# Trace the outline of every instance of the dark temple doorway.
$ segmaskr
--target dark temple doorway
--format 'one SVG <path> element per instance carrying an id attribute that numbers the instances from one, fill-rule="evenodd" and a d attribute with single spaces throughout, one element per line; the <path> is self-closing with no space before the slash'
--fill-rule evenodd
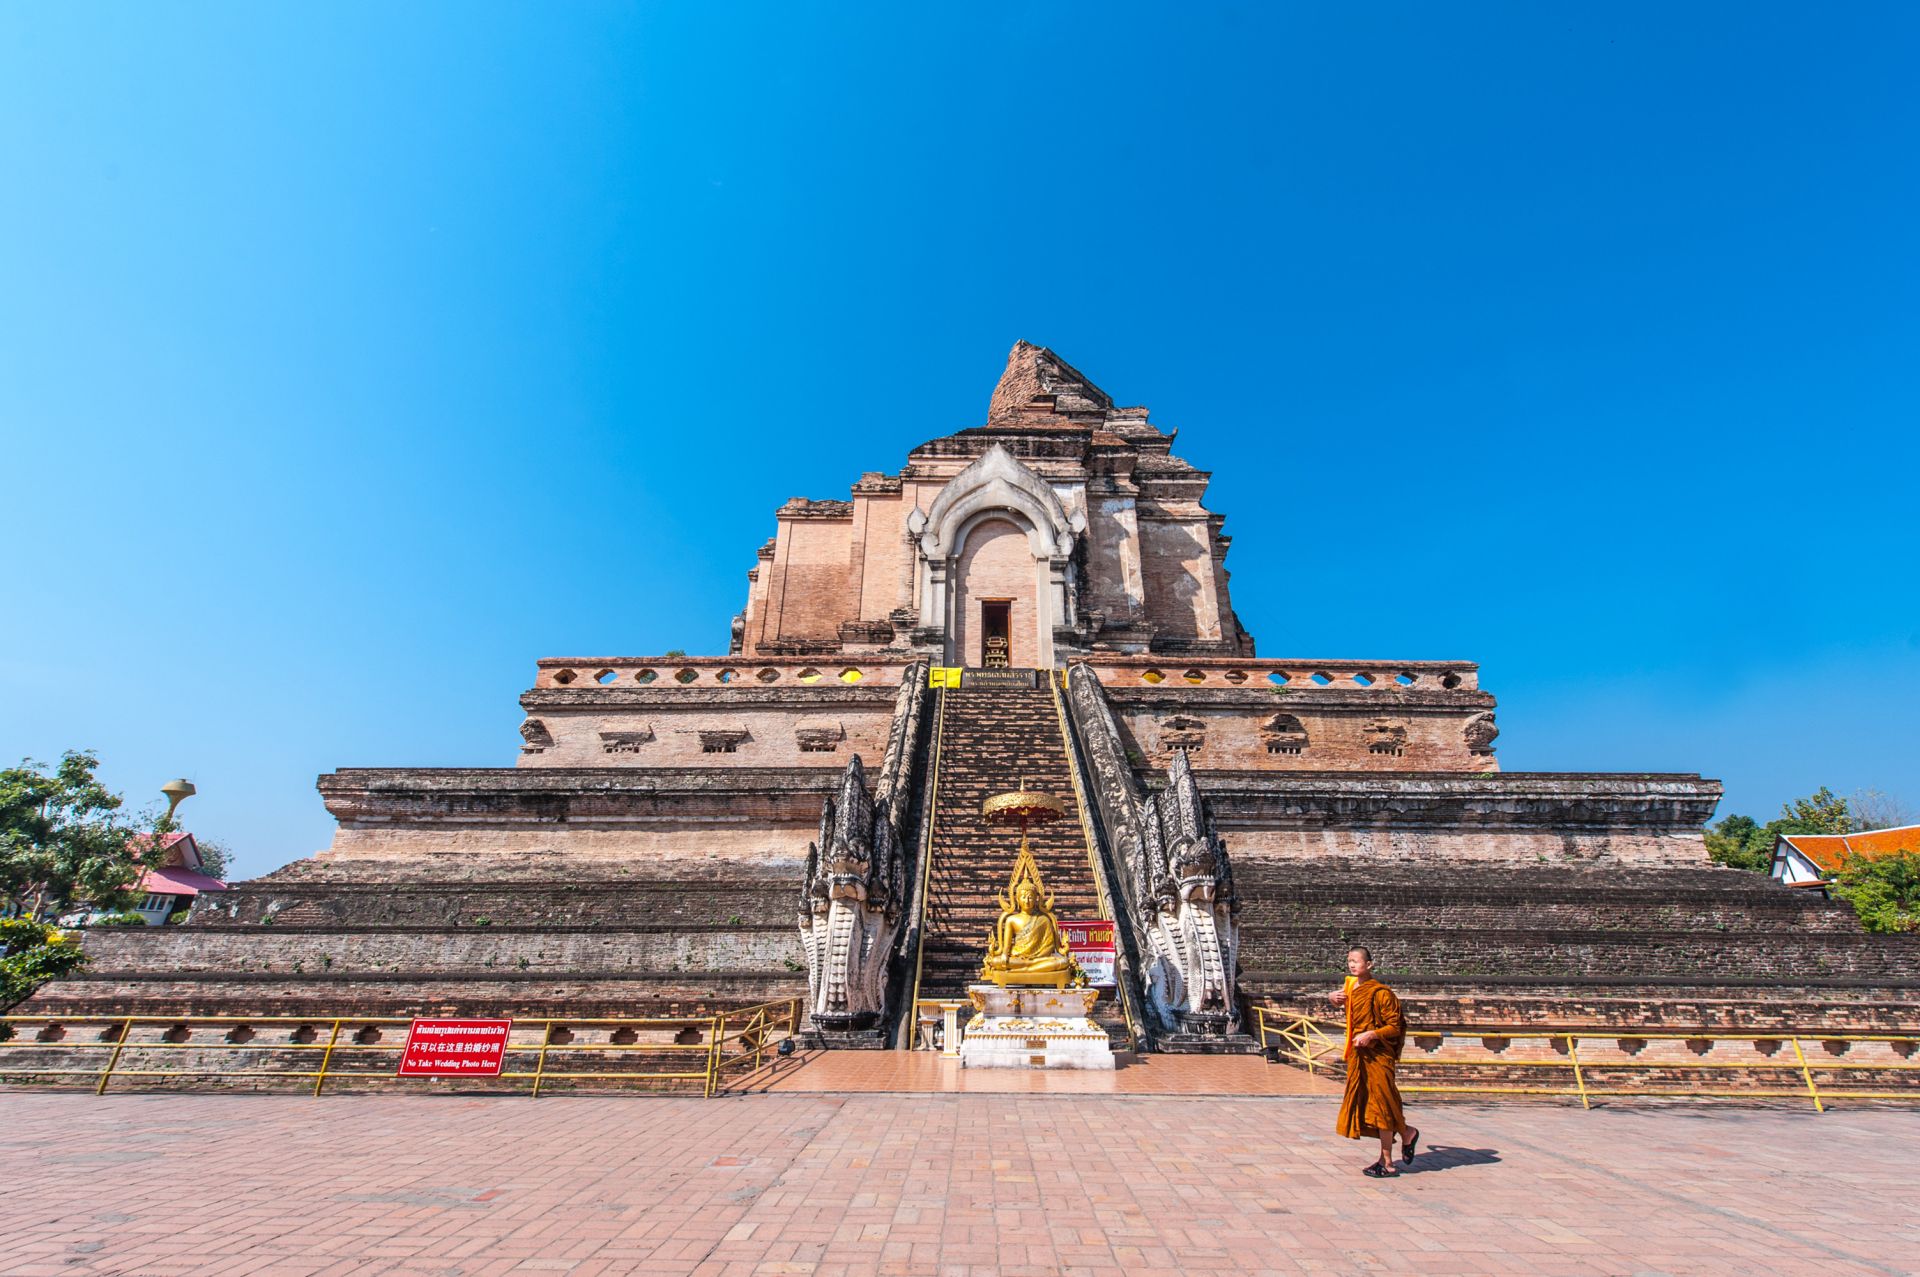
<path id="1" fill-rule="evenodd" d="M 981 602 L 981 620 L 983 640 L 982 665 L 989 668 L 1006 668 L 1011 665 L 1010 638 L 1010 600 L 991 600 Z"/>

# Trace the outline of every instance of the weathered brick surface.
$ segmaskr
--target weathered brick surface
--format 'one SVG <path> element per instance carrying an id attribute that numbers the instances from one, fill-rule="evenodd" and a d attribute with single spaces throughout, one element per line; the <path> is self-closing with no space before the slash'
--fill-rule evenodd
<path id="1" fill-rule="evenodd" d="M 977 667 L 984 664 L 984 635 L 980 625 L 980 600 L 1010 600 L 1008 635 L 1011 653 L 1008 663 L 1018 668 L 1038 665 L 1040 642 L 1036 598 L 1045 581 L 1038 579 L 1026 532 L 1007 520 L 991 520 L 973 527 L 954 577 L 959 600 L 955 610 L 955 650 L 960 664 Z"/>
<path id="2" fill-rule="evenodd" d="M 558 856 L 532 867 L 519 858 L 466 853 L 394 860 L 317 857 L 206 900 L 185 927 L 91 930 L 84 941 L 91 961 L 85 973 L 44 987 L 21 1011 L 372 1014 L 455 1011 L 473 1014 L 649 1014 L 667 1006 L 726 1008 L 805 992 L 794 914 L 796 867 L 778 864 L 629 864 L 621 876 Z"/>
<path id="3" fill-rule="evenodd" d="M 1865 934 L 1849 906 L 1724 868 L 1663 870 L 1455 865 L 1438 874 L 1421 866 L 1352 860 L 1247 863 L 1241 867 L 1243 988 L 1258 1002 L 1316 1016 L 1334 1015 L 1323 993 L 1338 984 L 1347 947 L 1369 945 L 1386 978 L 1406 997 L 1413 1020 L 1431 1025 L 1472 1024 L 1572 1025 L 1847 1028 L 1858 1032 L 1920 1026 L 1920 938 Z"/>

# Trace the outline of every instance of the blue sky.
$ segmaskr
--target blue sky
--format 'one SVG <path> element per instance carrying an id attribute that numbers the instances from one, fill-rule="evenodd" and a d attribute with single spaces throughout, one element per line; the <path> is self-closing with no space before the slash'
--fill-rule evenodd
<path id="1" fill-rule="evenodd" d="M 774 508 L 789 495 L 841 496 L 862 470 L 895 470 L 915 443 L 979 422 L 1008 346 L 1019 337 L 1055 348 L 1123 403 L 1145 403 L 1216 482 L 1240 613 L 1268 655 L 1477 659 L 1499 700 L 1507 769 L 1697 770 L 1726 780 L 1729 809 L 1764 813 L 1813 786 L 1876 787 L 1920 805 L 1920 624 L 1913 483 L 1920 416 L 1920 104 L 1912 90 L 1920 14 L 1912 5 L 499 5 L 119 6 L 17 2 L 0 8 L 0 409 L 11 614 L 0 634 L 0 760 L 96 748 L 112 784 L 142 798 L 182 772 L 202 788 L 182 813 L 256 873 L 324 846 L 331 828 L 312 781 L 336 765 L 510 765 L 536 656 L 720 651 Z"/>

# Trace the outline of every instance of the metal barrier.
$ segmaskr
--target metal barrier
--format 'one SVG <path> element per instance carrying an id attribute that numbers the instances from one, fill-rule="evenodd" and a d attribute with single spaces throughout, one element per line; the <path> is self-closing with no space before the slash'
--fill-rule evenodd
<path id="1" fill-rule="evenodd" d="M 0 1015 L 0 1025 L 9 1031 L 0 1042 L 0 1057 L 19 1052 L 103 1052 L 106 1058 L 98 1067 L 22 1068 L 0 1058 L 0 1081 L 16 1078 L 86 1079 L 102 1095 L 114 1078 L 312 1080 L 312 1095 L 321 1095 L 330 1079 L 363 1082 L 420 1081 L 398 1076 L 394 1066 L 379 1071 L 350 1065 L 386 1052 L 396 1067 L 412 1017 L 160 1016 L 47 1015 Z M 466 1080 L 487 1083 L 525 1081 L 536 1098 L 551 1081 L 696 1083 L 707 1098 L 724 1090 L 731 1075 L 751 1076 L 765 1066 L 781 1040 L 797 1033 L 801 1000 L 791 999 L 699 1017 L 555 1018 L 514 1020 L 514 1034 L 536 1036 L 507 1043 L 508 1057 L 532 1058 L 532 1066 Z M 151 1064 L 147 1052 L 290 1053 L 295 1061 L 318 1056 L 315 1068 L 208 1067 L 124 1067 L 126 1052 L 134 1052 L 138 1063 Z M 610 1052 L 644 1063 L 685 1057 L 688 1067 L 585 1070 L 548 1067 L 569 1057 L 606 1058 Z M 74 1041 L 65 1035 L 67 1025 L 103 1025 L 95 1041 Z M 607 1042 L 572 1042 L 575 1028 L 606 1031 Z M 286 1028 L 284 1041 L 256 1041 L 256 1029 Z M 226 1031 L 221 1041 L 195 1041 L 195 1030 Z M 154 1040 L 135 1040 L 140 1028 L 163 1028 Z M 30 1040 L 23 1031 L 39 1025 L 40 1034 Z M 386 1027 L 398 1030 L 387 1040 Z"/>
<path id="2" fill-rule="evenodd" d="M 1815 1073 L 1920 1071 L 1911 1058 L 1920 1050 L 1920 1034 L 1797 1034 L 1786 1032 L 1748 1034 L 1589 1029 L 1551 1032 L 1487 1028 L 1462 1031 L 1409 1031 L 1414 1040 L 1499 1040 L 1502 1044 L 1535 1041 L 1558 1047 L 1565 1059 L 1416 1059 L 1421 1068 L 1500 1070 L 1568 1070 L 1572 1086 L 1405 1084 L 1398 1088 L 1404 1093 L 1578 1097 L 1586 1109 L 1594 1097 L 1806 1098 L 1822 1113 L 1828 1100 L 1920 1100 L 1920 1085 L 1910 1091 L 1850 1090 L 1819 1086 Z M 1259 1041 L 1274 1057 L 1315 1071 L 1343 1066 L 1344 1033 L 1337 1039 L 1312 1018 L 1256 1007 L 1255 1018 Z M 1594 1039 L 1634 1043 L 1683 1042 L 1707 1052 L 1720 1043 L 1791 1045 L 1793 1060 L 1707 1060 L 1580 1058 L 1580 1041 Z M 1589 1072 L 1609 1073 L 1710 1071 L 1799 1074 L 1800 1089 L 1680 1087 L 1596 1086 L 1587 1081 Z M 1886 1043 L 1902 1059 L 1880 1061 L 1809 1061 L 1803 1043 L 1806 1039 L 1821 1043 Z"/>

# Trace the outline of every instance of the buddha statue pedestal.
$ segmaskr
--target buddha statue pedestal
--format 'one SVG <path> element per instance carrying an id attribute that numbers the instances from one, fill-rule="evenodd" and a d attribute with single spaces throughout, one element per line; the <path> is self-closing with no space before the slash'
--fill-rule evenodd
<path id="1" fill-rule="evenodd" d="M 1100 993 L 1092 988 L 1058 988 L 981 983 L 968 986 L 975 1013 L 965 1025 L 959 1051 L 962 1068 L 1012 1068 L 1115 1069 L 1115 1062 L 1106 1031 L 1089 1017 Z"/>

